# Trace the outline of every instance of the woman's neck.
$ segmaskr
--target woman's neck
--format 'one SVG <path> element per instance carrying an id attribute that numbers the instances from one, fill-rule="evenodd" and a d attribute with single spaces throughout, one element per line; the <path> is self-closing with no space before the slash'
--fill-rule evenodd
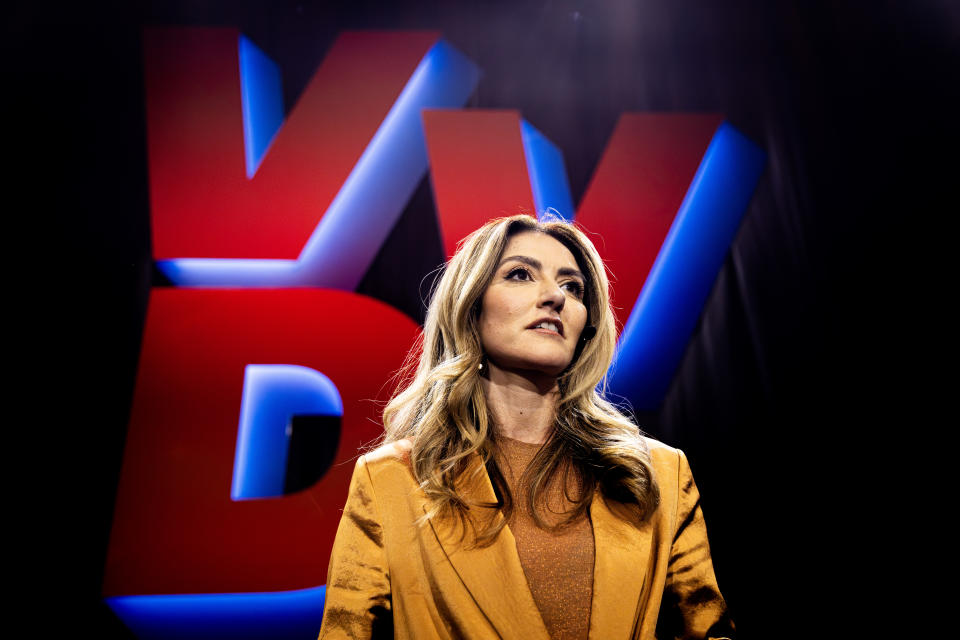
<path id="1" fill-rule="evenodd" d="M 537 373 L 530 375 L 504 370 L 490 364 L 488 376 L 481 380 L 493 422 L 501 435 L 519 441 L 538 444 L 547 440 L 553 431 L 556 413 L 556 403 L 560 393 L 555 378 L 549 378 Z"/>

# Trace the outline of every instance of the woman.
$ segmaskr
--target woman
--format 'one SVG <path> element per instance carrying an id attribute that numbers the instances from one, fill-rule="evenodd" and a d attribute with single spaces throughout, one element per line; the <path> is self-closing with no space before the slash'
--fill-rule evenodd
<path id="1" fill-rule="evenodd" d="M 385 444 L 358 460 L 331 557 L 321 638 L 394 636 L 400 638 L 611 638 L 722 637 L 733 632 L 715 579 L 697 490 L 683 453 L 644 436 L 602 396 L 603 385 L 617 338 L 603 263 L 588 238 L 567 222 L 539 222 L 526 215 L 491 221 L 465 239 L 444 272 L 429 306 L 416 372 L 384 410 Z"/>

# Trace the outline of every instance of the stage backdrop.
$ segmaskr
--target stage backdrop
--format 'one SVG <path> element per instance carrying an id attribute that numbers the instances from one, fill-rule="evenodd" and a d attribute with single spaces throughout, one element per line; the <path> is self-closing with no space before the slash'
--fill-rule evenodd
<path id="1" fill-rule="evenodd" d="M 170 615 L 169 602 L 198 603 L 192 634 L 220 634 L 218 611 L 253 613 L 252 596 L 305 635 L 322 597 L 324 543 L 300 567 L 301 531 L 270 523 L 297 521 L 309 537 L 328 527 L 343 462 L 378 430 L 377 416 L 391 389 L 390 376 L 422 321 L 425 297 L 452 241 L 485 215 L 554 209 L 587 225 L 614 268 L 624 349 L 641 328 L 665 322 L 657 294 L 677 286 L 653 274 L 687 270 L 665 256 L 681 220 L 698 220 L 693 188 L 724 136 L 767 154 L 759 178 L 717 272 L 705 268 L 690 285 L 710 284 L 705 303 L 678 306 L 678 332 L 635 352 L 659 364 L 618 381 L 644 431 L 687 453 L 700 489 L 718 579 L 742 638 L 924 634 L 890 633 L 888 612 L 905 609 L 894 586 L 930 583 L 890 577 L 902 541 L 871 551 L 919 492 L 901 464 L 939 439 L 938 421 L 921 418 L 938 375 L 913 357 L 943 350 L 917 343 L 949 334 L 912 325 L 939 271 L 910 272 L 948 217 L 956 181 L 950 135 L 956 121 L 957 11 L 951 0 L 880 3 L 741 0 L 713 4 L 694 0 L 333 1 L 275 0 L 180 2 L 146 0 L 130 3 L 14 3 L 3 10 L 10 90 L 13 180 L 24 193 L 7 217 L 41 222 L 39 232 L 7 234 L 24 255 L 9 279 L 29 292 L 19 310 L 32 331 L 9 340 L 30 350 L 30 369 L 15 376 L 35 391 L 39 417 L 10 427 L 17 467 L 10 498 L 30 514 L 10 527 L 29 543 L 12 547 L 27 567 L 18 590 L 36 604 L 37 614 L 16 612 L 45 631 L 57 624 L 105 638 L 134 635 L 110 607 L 142 597 L 157 605 L 152 634 L 171 634 L 190 614 Z M 381 346 L 383 357 L 351 361 L 340 346 L 355 343 Z M 238 526 L 218 545 L 204 513 L 208 509 Z M 646 164 L 671 166 L 658 183 L 628 169 Z M 651 220 L 632 221 L 632 203 L 646 196 Z"/>
<path id="2" fill-rule="evenodd" d="M 384 390 L 418 336 L 417 323 L 400 310 L 356 291 L 423 178 L 429 173 L 439 234 L 426 232 L 404 248 L 409 263 L 421 252 L 451 256 L 459 240 L 493 217 L 518 213 L 573 220 L 590 234 L 615 277 L 613 295 L 620 334 L 610 396 L 629 410 L 658 410 L 764 167 L 765 153 L 718 114 L 623 113 L 578 207 L 574 209 L 562 151 L 517 110 L 463 109 L 482 70 L 435 31 L 345 32 L 338 37 L 289 114 L 284 115 L 280 68 L 247 37 L 231 28 L 172 27 L 145 31 L 144 44 L 151 221 L 155 265 L 166 286 L 155 287 L 150 297 L 105 573 L 104 594 L 113 611 L 141 637 L 312 637 L 322 616 L 325 571 L 355 457 L 379 435 Z"/>

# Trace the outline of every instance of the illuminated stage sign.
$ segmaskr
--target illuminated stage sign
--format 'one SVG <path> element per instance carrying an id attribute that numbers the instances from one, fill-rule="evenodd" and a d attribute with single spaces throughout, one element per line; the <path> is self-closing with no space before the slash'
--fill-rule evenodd
<path id="1" fill-rule="evenodd" d="M 145 51 L 150 196 L 154 254 L 158 267 L 174 285 L 151 293 L 106 567 L 104 595 L 116 614 L 141 637 L 311 638 L 318 633 L 329 554 L 357 452 L 383 432 L 378 421 L 388 382 L 419 333 L 416 324 L 390 305 L 353 292 L 425 174 L 430 171 L 438 222 L 447 256 L 459 239 L 492 217 L 551 208 L 585 226 L 616 277 L 613 298 L 623 327 L 612 388 L 640 409 L 659 406 L 764 166 L 764 153 L 715 114 L 623 114 L 576 212 L 567 182 L 562 152 L 515 110 L 461 110 L 479 80 L 477 66 L 433 32 L 366 32 L 341 35 L 284 121 L 278 68 L 253 44 L 233 29 L 173 28 L 146 32 Z"/>

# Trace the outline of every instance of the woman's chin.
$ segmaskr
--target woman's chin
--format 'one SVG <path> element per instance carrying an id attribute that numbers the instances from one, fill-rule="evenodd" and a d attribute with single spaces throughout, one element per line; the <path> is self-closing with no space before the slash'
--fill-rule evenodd
<path id="1" fill-rule="evenodd" d="M 542 360 L 506 362 L 501 366 L 493 365 L 503 372 L 521 376 L 532 379 L 542 379 L 549 378 L 555 380 L 566 369 L 569 364 L 569 360 L 547 359 Z"/>

